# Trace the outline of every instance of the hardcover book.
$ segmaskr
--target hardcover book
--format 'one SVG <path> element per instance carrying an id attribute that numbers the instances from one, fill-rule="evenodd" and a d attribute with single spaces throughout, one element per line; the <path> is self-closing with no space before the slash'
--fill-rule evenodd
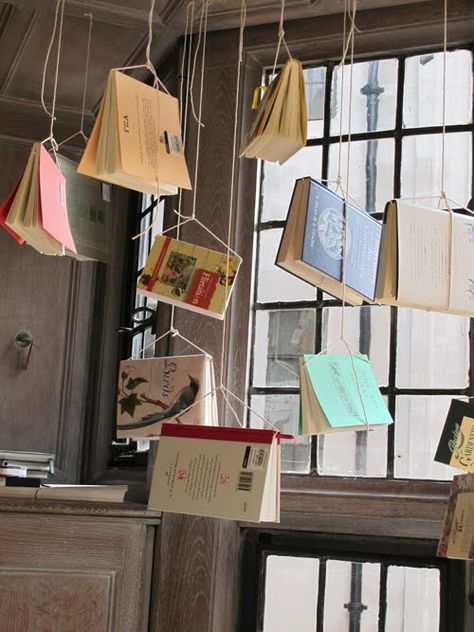
<path id="1" fill-rule="evenodd" d="M 178 425 L 164 423 L 154 469 L 148 507 L 155 510 L 253 522 L 270 521 L 279 522 L 280 466 L 279 434 L 274 430 Z"/>
<path id="2" fill-rule="evenodd" d="M 200 313 L 220 319 L 223 318 L 242 259 L 231 254 L 229 265 L 226 254 L 167 237 L 163 235 L 157 235 L 142 274 L 138 279 L 137 292 Z"/>
<path id="3" fill-rule="evenodd" d="M 437 556 L 442 557 L 470 560 L 474 559 L 474 474 L 470 473 L 453 477 L 442 534 L 438 545 Z"/>
<path id="4" fill-rule="evenodd" d="M 365 356 L 353 355 L 314 355 L 306 354 L 300 360 L 301 406 L 301 434 L 306 435 L 321 434 L 330 432 L 364 430 L 392 423 L 392 419 L 378 387 L 369 360 Z"/>
<path id="5" fill-rule="evenodd" d="M 117 71 L 113 70 L 109 74 L 108 80 L 96 122 L 84 154 L 78 168 L 79 173 L 145 193 L 168 195 L 175 195 L 179 187 L 191 190 L 191 185 L 182 145 L 179 117 L 179 108 L 177 99 L 164 92 Z"/>
<path id="6" fill-rule="evenodd" d="M 453 467 L 465 470 L 469 472 L 474 472 L 474 405 L 465 401 L 457 400 L 452 400 L 435 456 L 435 461 L 443 463 Z"/>
<path id="7" fill-rule="evenodd" d="M 213 362 L 211 356 L 193 355 L 122 361 L 120 367 L 118 388 L 116 433 L 118 438 L 140 438 L 155 439 L 159 438 L 163 422 L 216 425 L 217 421 L 217 410 L 214 390 L 215 384 Z M 189 411 L 185 409 L 195 404 Z"/>

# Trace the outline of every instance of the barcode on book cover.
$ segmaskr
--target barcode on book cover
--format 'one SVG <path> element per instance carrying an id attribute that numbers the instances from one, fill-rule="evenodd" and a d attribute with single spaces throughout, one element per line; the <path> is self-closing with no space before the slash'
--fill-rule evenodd
<path id="1" fill-rule="evenodd" d="M 247 472 L 241 471 L 239 475 L 238 483 L 237 488 L 238 491 L 245 491 L 249 492 L 252 490 L 253 478 L 253 472 Z"/>
<path id="2" fill-rule="evenodd" d="M 265 457 L 265 450 L 260 448 L 261 449 L 256 450 L 255 457 L 254 455 L 254 460 L 255 466 L 260 467 L 263 465 Z"/>
<path id="3" fill-rule="evenodd" d="M 179 137 L 176 135 L 166 131 L 164 133 L 166 149 L 169 155 L 178 155 L 182 154 L 182 149 Z"/>

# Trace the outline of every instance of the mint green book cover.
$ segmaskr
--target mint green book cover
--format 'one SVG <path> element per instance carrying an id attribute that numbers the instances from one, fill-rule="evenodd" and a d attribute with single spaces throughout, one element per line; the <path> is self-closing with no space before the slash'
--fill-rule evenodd
<path id="1" fill-rule="evenodd" d="M 369 360 L 364 356 L 336 355 L 308 355 L 304 356 L 307 374 L 315 395 L 331 427 L 340 428 L 351 426 L 370 425 L 384 425 L 392 423 L 392 419 L 378 387 Z"/>

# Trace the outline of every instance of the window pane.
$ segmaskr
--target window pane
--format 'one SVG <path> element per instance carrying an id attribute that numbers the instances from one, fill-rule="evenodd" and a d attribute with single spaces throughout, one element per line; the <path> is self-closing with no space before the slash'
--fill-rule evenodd
<path id="1" fill-rule="evenodd" d="M 308 138 L 319 138 L 323 136 L 324 122 L 324 106 L 325 92 L 326 70 L 325 66 L 317 68 L 304 68 L 304 74 L 306 93 L 306 97 L 308 116 Z"/>
<path id="2" fill-rule="evenodd" d="M 282 441 L 281 448 L 281 473 L 309 473 L 311 464 L 311 437 L 297 437 L 299 414 L 299 395 L 254 395 L 251 399 L 251 408 L 269 421 L 284 433 L 292 434 L 296 437 L 295 441 Z M 263 421 L 255 415 L 250 414 L 250 423 L 251 427 L 263 427 Z"/>
<path id="3" fill-rule="evenodd" d="M 397 352 L 396 383 L 399 388 L 464 388 L 468 386 L 469 358 L 469 319 L 459 316 L 402 308 L 398 309 L 397 327 Z"/>
<path id="4" fill-rule="evenodd" d="M 390 328 L 390 307 L 362 306 L 364 307 L 345 307 L 345 338 L 362 353 L 367 354 L 371 362 L 379 387 L 388 385 L 389 363 Z M 348 353 L 347 347 L 341 339 L 341 322 L 342 308 L 336 307 L 323 308 L 322 319 L 322 348 L 327 349 L 327 353 Z"/>
<path id="5" fill-rule="evenodd" d="M 256 311 L 255 338 L 253 354 L 253 386 L 299 386 L 299 357 L 305 353 L 313 353 L 315 345 L 316 314 L 315 310 L 287 310 L 275 311 Z"/>
<path id="6" fill-rule="evenodd" d="M 260 302 L 283 301 L 314 300 L 316 296 L 316 291 L 314 287 L 296 277 L 275 265 L 275 261 L 281 238 L 282 233 L 282 229 L 271 229 L 262 231 L 259 235 L 259 256 L 257 281 L 258 285 L 257 294 L 257 300 Z"/>
<path id="7" fill-rule="evenodd" d="M 363 208 L 370 212 L 383 212 L 386 202 L 393 197 L 394 149 L 394 143 L 392 139 L 382 139 L 378 140 L 351 142 L 350 151 L 349 195 Z M 337 178 L 339 149 L 337 145 L 331 145 L 329 153 L 329 171 L 328 180 L 333 181 Z M 348 144 L 343 142 L 341 150 L 341 173 L 343 188 L 347 189 L 347 156 Z"/>
<path id="8" fill-rule="evenodd" d="M 321 178 L 322 162 L 322 147 L 307 147 L 302 149 L 281 166 L 276 163 L 264 162 L 262 168 L 262 201 L 261 222 L 286 219 L 295 182 L 299 178 L 310 176 L 316 179 Z"/>
<path id="9" fill-rule="evenodd" d="M 438 569 L 389 566 L 387 573 L 387 593 L 386 632 L 399 632 L 403 630 L 415 630 L 419 632 L 433 632 L 439 629 L 440 591 L 440 577 Z"/>
<path id="10" fill-rule="evenodd" d="M 314 632 L 316 621 L 318 586 L 319 560 L 311 558 L 280 556 L 267 556 L 266 563 L 264 620 L 263 632 L 287 632 L 294 630 L 301 632 Z"/>
<path id="11" fill-rule="evenodd" d="M 349 624 L 350 620 L 348 605 L 352 602 L 354 594 L 360 589 L 360 602 L 367 607 L 362 612 L 360 618 L 360 632 L 375 632 L 378 628 L 379 583 L 380 579 L 380 565 L 371 563 L 354 563 L 342 561 L 328 560 L 326 568 L 326 583 L 324 613 L 324 629 L 330 631 L 343 631 L 352 629 Z M 351 585 L 354 592 L 351 596 Z"/>
<path id="12" fill-rule="evenodd" d="M 442 142 L 441 135 L 428 135 L 412 136 L 404 138 L 402 143 L 401 196 L 407 198 L 426 196 L 439 196 L 441 189 L 441 148 Z M 447 167 L 445 171 L 445 190 L 448 197 L 464 205 L 468 203 L 471 196 L 472 155 L 471 151 L 472 135 L 468 133 L 447 133 L 446 137 L 445 150 L 445 163 Z M 420 201 L 419 204 L 433 205 L 438 203 L 432 200 Z M 449 165 L 456 165 L 450 169 Z"/>
<path id="13" fill-rule="evenodd" d="M 416 127 L 442 125 L 443 89 L 443 52 L 412 57 L 406 59 L 403 120 L 406 127 Z M 461 124 L 471 122 L 472 112 L 472 65 L 471 52 L 466 50 L 448 52 L 446 67 L 446 124 Z"/>
<path id="14" fill-rule="evenodd" d="M 396 407 L 395 438 L 395 478 L 413 478 L 439 480 L 450 480 L 453 475 L 461 473 L 461 471 L 444 464 L 435 462 L 434 457 L 447 413 L 452 397 L 448 396 L 398 396 Z"/>
<path id="15" fill-rule="evenodd" d="M 352 110 L 351 132 L 355 133 L 370 131 L 393 129 L 395 125 L 395 120 L 397 89 L 397 77 L 398 61 L 394 59 L 356 63 L 353 65 Z M 331 135 L 338 135 L 340 126 L 341 88 L 342 70 L 338 65 L 334 70 L 332 85 L 331 112 Z M 346 65 L 344 69 L 344 85 L 342 121 L 342 134 L 348 133 L 349 129 L 350 66 Z"/>

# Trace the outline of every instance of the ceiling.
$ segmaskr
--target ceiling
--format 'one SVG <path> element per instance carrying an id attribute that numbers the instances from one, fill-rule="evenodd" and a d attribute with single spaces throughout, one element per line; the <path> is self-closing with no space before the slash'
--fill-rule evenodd
<path id="1" fill-rule="evenodd" d="M 93 124 L 93 114 L 101 97 L 108 69 L 143 62 L 146 41 L 149 0 L 66 0 L 62 48 L 58 84 L 56 137 L 59 141 L 79 129 L 89 20 L 84 14 L 89 11 L 94 15 L 90 63 L 85 112 L 86 130 Z M 27 142 L 48 135 L 48 116 L 43 112 L 40 101 L 42 69 L 52 31 L 56 0 L 12 0 L 0 4 L 0 137 L 22 138 Z M 152 57 L 156 62 L 171 48 L 184 30 L 188 0 L 156 0 Z M 290 20 L 342 12 L 345 0 L 286 0 L 286 20 Z M 232 28 L 238 25 L 241 0 L 211 0 L 209 11 L 209 30 Z M 279 18 L 280 0 L 247 0 L 247 25 L 276 23 Z M 358 0 L 358 11 L 392 5 L 413 3 L 417 0 Z M 46 102 L 50 104 L 53 86 L 53 64 L 50 64 L 46 78 Z M 201 6 L 201 0 L 196 0 L 196 7 Z M 82 142 L 79 136 L 75 143 Z"/>

